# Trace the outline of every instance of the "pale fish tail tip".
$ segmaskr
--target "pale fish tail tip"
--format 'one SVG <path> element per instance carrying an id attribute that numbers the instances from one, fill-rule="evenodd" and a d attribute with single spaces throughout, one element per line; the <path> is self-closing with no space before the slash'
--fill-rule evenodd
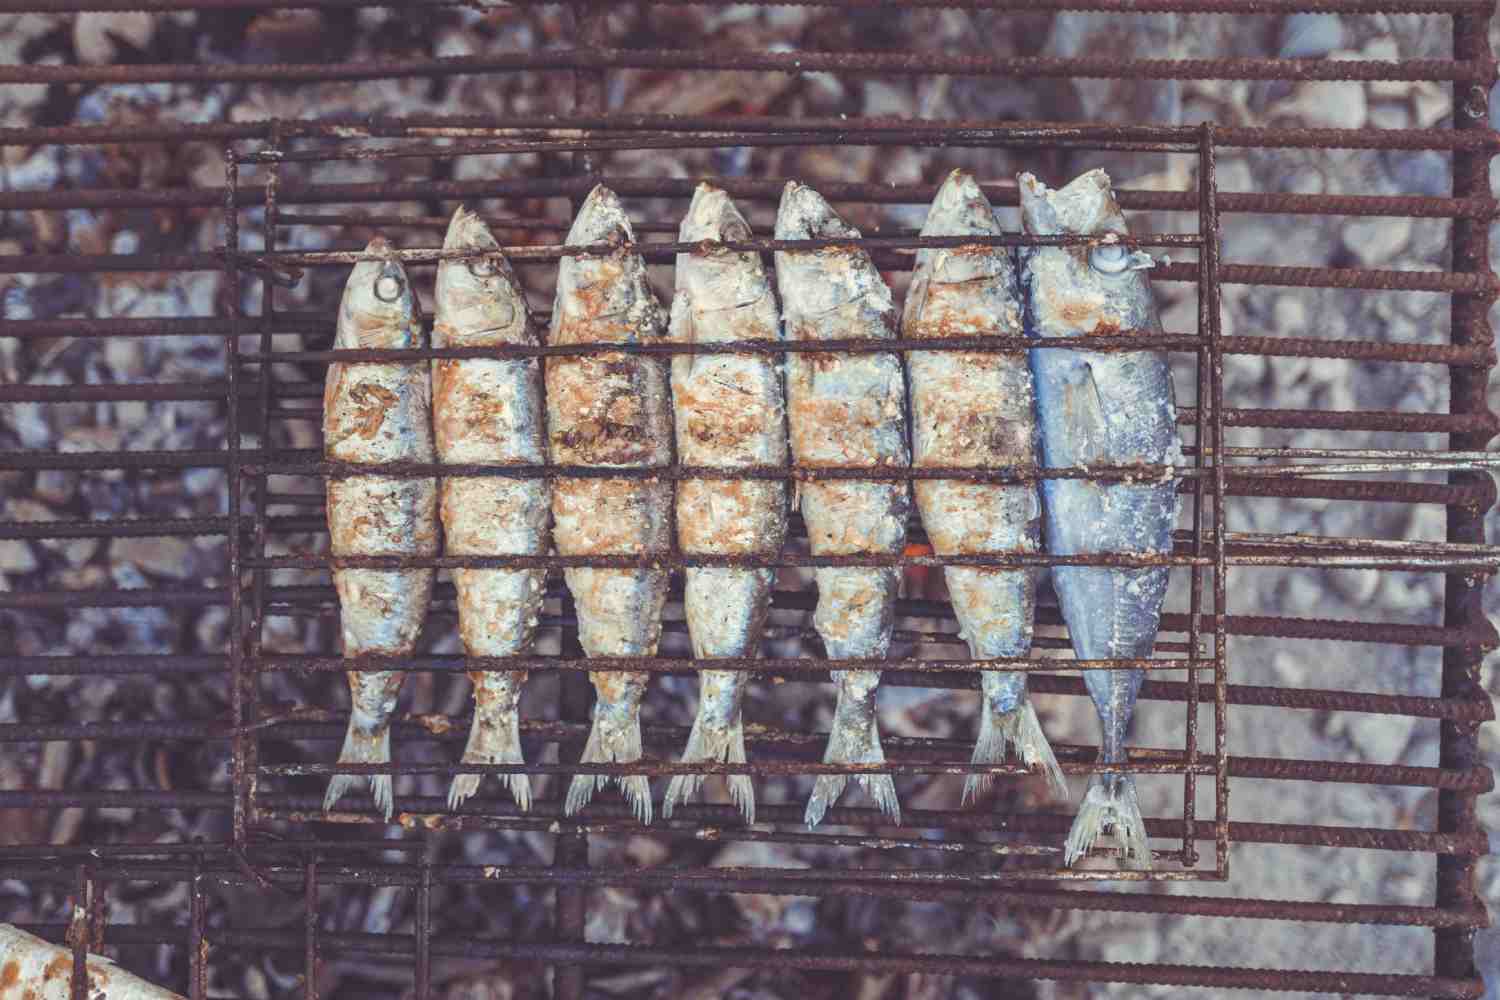
<path id="1" fill-rule="evenodd" d="M 461 762 L 467 764 L 524 765 L 524 758 L 520 744 L 519 721 L 514 709 L 487 720 L 480 720 L 477 710 Z M 523 811 L 530 810 L 530 783 L 527 775 L 520 772 L 506 772 L 497 776 Z M 476 792 L 482 781 L 482 775 L 460 774 L 454 778 L 449 791 L 449 809 L 455 809 Z M 485 726 L 483 721 L 492 721 L 495 725 Z"/>
<path id="2" fill-rule="evenodd" d="M 1152 864 L 1148 838 L 1138 802 L 1133 776 L 1095 774 L 1090 778 L 1088 787 L 1065 844 L 1064 865 L 1070 868 L 1088 854 L 1100 836 L 1109 829 L 1124 855 L 1122 861 L 1133 862 L 1136 867 L 1149 870 Z"/>
<path id="3" fill-rule="evenodd" d="M 866 720 L 843 715 L 836 709 L 834 726 L 824 757 L 824 763 L 877 765 L 885 762 L 875 718 L 872 713 Z M 805 820 L 809 828 L 816 826 L 845 789 L 850 775 L 824 775 L 817 776 L 806 810 Z M 858 782 L 892 823 L 900 824 L 899 803 L 892 776 L 884 774 L 858 774 Z"/>
<path id="4" fill-rule="evenodd" d="M 450 811 L 456 811 L 469 798 L 476 794 L 481 781 L 481 776 L 476 774 L 461 774 L 454 777 L 450 785 L 447 802 Z"/>
<path id="5" fill-rule="evenodd" d="M 1017 708 L 1009 712 L 983 712 L 972 760 L 974 765 L 996 765 L 1004 763 L 1008 746 L 1014 745 L 1021 760 L 1034 772 L 1040 771 L 1046 778 L 1049 790 L 1054 798 L 1065 801 L 1070 797 L 1065 777 L 1030 701 L 1024 699 Z M 990 774 L 970 774 L 965 783 L 962 802 L 965 806 L 977 800 L 992 786 L 994 776 Z"/>
<path id="6" fill-rule="evenodd" d="M 595 718 L 580 763 L 591 764 L 613 763 L 630 764 L 638 762 L 642 756 L 641 734 L 639 719 L 635 717 L 622 724 L 618 722 L 601 724 L 601 716 L 596 706 Z M 652 821 L 653 808 L 649 780 L 645 775 L 630 775 L 616 779 L 637 818 L 645 825 Z M 605 787 L 612 779 L 607 775 L 581 774 L 573 778 L 565 803 L 565 815 L 574 815 L 590 801 L 595 790 Z"/>
<path id="7" fill-rule="evenodd" d="M 388 822 L 393 814 L 393 779 L 391 775 L 361 775 L 335 774 L 330 780 L 325 795 L 323 809 L 328 813 L 350 790 L 367 780 L 377 809 Z M 384 764 L 390 762 L 390 734 L 388 725 L 376 734 L 368 734 L 356 729 L 352 719 L 338 760 L 338 764 Z"/>
<path id="8" fill-rule="evenodd" d="M 1031 702 L 1027 698 L 1013 714 L 1015 728 L 1011 737 L 1023 762 L 1034 772 L 1040 771 L 1046 779 L 1048 787 L 1054 798 L 1060 801 L 1069 801 L 1070 795 L 1065 775 L 1052 749 Z"/>
<path id="9" fill-rule="evenodd" d="M 829 809 L 840 797 L 847 783 L 847 775 L 819 775 L 815 780 L 813 790 L 809 798 L 805 811 L 804 820 L 807 827 L 812 830 L 819 825 Z"/>
<path id="10" fill-rule="evenodd" d="M 721 763 L 744 764 L 746 760 L 742 719 L 737 715 L 729 725 L 711 724 L 705 721 L 701 713 L 696 719 L 682 757 L 682 764 Z M 663 804 L 663 815 L 669 818 L 676 804 L 687 801 L 701 789 L 704 779 L 702 774 L 675 775 L 669 782 Z M 725 776 L 732 800 L 748 824 L 754 824 L 755 798 L 753 783 L 748 775 L 737 774 Z"/>

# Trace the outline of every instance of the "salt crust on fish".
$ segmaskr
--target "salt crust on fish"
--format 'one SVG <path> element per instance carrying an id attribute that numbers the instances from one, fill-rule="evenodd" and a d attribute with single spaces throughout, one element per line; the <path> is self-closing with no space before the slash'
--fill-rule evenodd
<path id="1" fill-rule="evenodd" d="M 723 468 L 784 465 L 788 450 L 781 364 L 775 356 L 749 353 L 675 354 L 672 363 L 672 389 L 678 458 L 684 465 Z M 669 334 L 676 343 L 698 344 L 728 341 L 779 341 L 782 335 L 779 311 L 759 253 L 713 250 L 678 255 Z M 685 554 L 776 555 L 782 550 L 787 524 L 786 484 L 780 481 L 692 479 L 677 484 L 676 517 L 679 546 Z M 773 568 L 695 567 L 686 569 L 684 608 L 695 659 L 757 656 L 775 577 Z M 699 706 L 682 761 L 746 763 L 742 705 L 748 671 L 713 671 L 700 664 Z M 725 191 L 700 183 L 678 233 L 679 242 L 748 240 L 750 228 Z M 748 823 L 755 821 L 754 789 L 749 775 L 730 775 L 727 780 L 731 797 Z M 677 775 L 670 781 L 662 806 L 668 817 L 676 804 L 692 796 L 702 784 L 702 775 Z"/>
<path id="2" fill-rule="evenodd" d="M 674 452 L 667 360 L 656 356 L 612 352 L 545 359 L 548 448 L 552 464 L 634 468 L 669 466 Z M 606 255 L 568 256 L 561 261 L 548 343 L 552 345 L 657 343 L 666 340 L 666 317 L 648 283 L 643 259 L 627 245 L 635 236 L 615 193 L 600 185 L 589 194 L 566 238 L 570 245 L 614 244 L 620 248 Z M 671 483 L 655 479 L 559 478 L 553 488 L 554 542 L 563 556 L 665 554 L 670 551 Z M 589 657 L 648 657 L 656 653 L 669 576 L 666 570 L 569 568 L 564 575 L 577 609 L 580 644 Z M 649 673 L 608 669 L 590 673 L 597 695 L 582 763 L 632 763 L 641 759 L 640 708 Z M 649 823 L 652 809 L 648 778 L 638 775 L 621 779 L 622 789 L 636 816 Z M 581 773 L 573 778 L 565 803 L 566 814 L 575 814 L 609 778 Z"/>
<path id="3" fill-rule="evenodd" d="M 431 463 L 434 459 L 428 366 L 421 362 L 335 362 L 329 366 L 324 397 L 323 424 L 325 458 L 334 462 L 374 466 L 398 462 Z M 327 480 L 327 515 L 333 556 L 433 556 L 438 550 L 437 484 L 434 478 L 400 478 L 375 473 Z M 429 607 L 434 569 L 334 569 L 332 574 L 339 601 L 343 654 L 351 658 L 366 654 L 403 657 L 413 652 Z M 337 319 L 334 350 L 422 347 L 417 299 L 388 241 L 377 236 L 365 249 L 370 258 L 355 265 L 346 284 Z M 348 673 L 352 704 L 350 721 L 339 764 L 382 764 L 390 762 L 389 725 L 405 675 L 397 670 Z M 391 775 L 367 776 L 376 806 L 388 820 L 393 808 Z M 323 806 L 330 811 L 345 792 L 367 778 L 357 775 L 335 775 L 330 781 Z"/>
<path id="4" fill-rule="evenodd" d="M 843 468 L 904 467 L 910 462 L 906 436 L 906 390 L 900 356 L 892 352 L 828 352 L 792 352 L 785 365 L 791 451 L 800 466 Z M 887 339 L 895 336 L 897 316 L 890 290 L 866 252 L 853 242 L 825 249 L 776 252 L 774 261 L 788 340 Z M 827 480 L 802 484 L 798 493 L 813 555 L 899 554 L 905 545 L 908 492 L 906 483 L 852 480 Z M 888 654 L 899 573 L 892 567 L 831 567 L 814 570 L 819 596 L 813 620 L 830 660 L 883 657 Z M 824 761 L 831 764 L 883 764 L 875 705 L 878 670 L 833 671 L 838 697 Z M 784 190 L 774 231 L 778 240 L 861 238 L 858 230 L 845 223 L 815 190 L 791 181 Z M 847 775 L 818 775 L 804 815 L 808 826 L 816 826 L 844 790 Z M 892 822 L 899 822 L 899 805 L 890 775 L 862 773 L 858 780 Z"/>
<path id="5" fill-rule="evenodd" d="M 541 367 L 536 357 L 439 359 L 432 362 L 434 428 L 438 457 L 442 463 L 499 466 L 544 464 L 546 454 Z M 440 261 L 436 275 L 434 347 L 535 346 L 541 342 L 521 287 L 491 232 L 480 218 L 462 207 L 456 209 L 444 240 L 444 250 L 493 250 L 487 257 Z M 484 556 L 545 554 L 549 547 L 550 499 L 546 479 L 492 476 L 444 477 L 440 487 L 440 506 L 447 554 Z M 469 656 L 503 657 L 525 655 L 531 648 L 544 596 L 545 569 L 454 568 L 459 633 Z M 476 705 L 463 763 L 522 765 L 518 711 L 525 671 L 470 671 Z M 448 803 L 454 809 L 479 789 L 481 775 L 459 773 L 451 782 Z M 523 772 L 497 775 L 524 811 L 531 802 L 530 780 Z"/>

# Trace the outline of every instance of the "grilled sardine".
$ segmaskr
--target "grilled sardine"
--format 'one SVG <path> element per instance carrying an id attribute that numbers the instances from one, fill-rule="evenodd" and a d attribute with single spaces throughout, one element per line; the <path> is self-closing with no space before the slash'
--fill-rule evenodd
<path id="1" fill-rule="evenodd" d="M 331 461 L 364 465 L 434 461 L 428 365 L 422 362 L 336 362 L 330 365 L 325 387 L 323 425 L 325 457 Z M 372 473 L 327 481 L 327 514 L 333 556 L 433 556 L 438 550 L 437 486 L 433 478 L 400 478 Z M 340 602 L 342 647 L 346 658 L 366 654 L 408 656 L 414 649 L 429 606 L 434 569 L 335 569 L 332 574 Z M 338 312 L 334 350 L 419 348 L 423 342 L 416 296 L 388 241 L 377 236 L 365 250 L 376 259 L 357 262 L 348 280 Z M 351 718 L 339 760 L 341 764 L 390 762 L 389 726 L 405 674 L 394 671 L 348 672 L 352 701 Z M 370 775 L 373 800 L 388 820 L 393 808 L 391 775 Z M 361 776 L 336 774 L 329 783 L 323 807 L 328 811 Z"/>
<path id="2" fill-rule="evenodd" d="M 675 354 L 672 365 L 672 387 L 678 456 L 683 464 L 721 468 L 785 464 L 787 448 L 781 366 L 776 358 L 755 354 Z M 674 341 L 698 344 L 719 341 L 779 341 L 781 317 L 759 254 L 715 251 L 679 254 L 669 330 Z M 785 484 L 776 480 L 686 480 L 677 486 L 676 515 L 679 546 L 686 554 L 777 555 L 785 539 L 787 519 Z M 775 570 L 705 567 L 686 570 L 685 612 L 696 659 L 757 656 Z M 741 707 L 748 673 L 700 667 L 700 701 L 683 762 L 746 762 Z M 678 234 L 681 242 L 746 240 L 750 235 L 749 226 L 724 191 L 700 183 Z M 728 777 L 729 792 L 748 822 L 754 822 L 754 790 L 748 774 Z M 678 775 L 669 784 L 662 808 L 666 815 L 701 786 L 702 776 Z"/>
<path id="3" fill-rule="evenodd" d="M 1107 336 L 1115 343 L 1133 334 L 1160 335 L 1161 327 L 1145 270 L 1153 264 L 1149 255 L 1106 238 L 1129 235 L 1106 173 L 1096 169 L 1053 191 L 1027 173 L 1018 177 L 1025 229 L 1032 234 L 1099 236 L 1099 244 L 1029 248 L 1024 263 L 1028 332 L 1033 338 Z M 1159 351 L 1109 351 L 1039 348 L 1032 350 L 1043 461 L 1048 468 L 1142 464 L 1176 466 L 1181 461 L 1173 387 L 1167 356 Z M 1060 555 L 1108 553 L 1169 554 L 1179 505 L 1176 482 L 1159 476 L 1145 483 L 1064 478 L 1043 480 L 1047 550 Z M 1153 649 L 1170 574 L 1168 567 L 1058 566 L 1051 574 L 1077 658 L 1149 658 Z M 1124 854 L 1150 867 L 1150 849 L 1131 774 L 1094 774 L 1066 842 L 1065 861 L 1070 865 L 1085 855 L 1103 831 L 1112 828 Z M 1096 670 L 1083 673 L 1102 726 L 1101 763 L 1126 762 L 1125 739 L 1144 671 Z"/>
<path id="4" fill-rule="evenodd" d="M 549 450 L 553 464 L 633 468 L 668 466 L 672 460 L 672 420 L 666 359 L 610 351 L 574 357 L 548 357 L 545 366 Z M 643 672 L 607 670 L 607 658 L 653 656 L 657 648 L 669 576 L 666 570 L 569 568 L 564 575 L 577 607 L 580 642 L 586 654 L 606 661 L 590 675 L 596 692 L 592 726 L 583 755 L 583 763 L 634 762 L 641 758 L 640 708 L 649 675 Z M 647 282 L 644 261 L 633 249 L 623 247 L 605 256 L 568 256 L 561 261 L 549 339 L 550 345 L 663 342 L 667 319 Z M 560 478 L 554 485 L 552 500 L 557 551 L 567 556 L 667 554 L 670 550 L 671 483 L 654 479 Z M 566 238 L 569 244 L 631 243 L 635 235 L 615 193 L 600 185 L 589 194 Z M 579 811 L 608 779 L 594 774 L 575 775 L 564 806 L 568 815 Z M 650 822 L 652 807 L 648 778 L 638 775 L 622 779 L 622 789 L 640 820 Z"/>
<path id="5" fill-rule="evenodd" d="M 1025 352 L 912 351 L 908 354 L 914 467 L 985 467 L 1030 472 L 1037 466 L 1032 381 Z M 1022 309 L 1013 258 L 1007 247 L 977 245 L 948 249 L 920 249 L 902 321 L 905 339 L 1022 335 Z M 917 480 L 913 489 L 927 536 L 937 554 L 1035 553 L 1039 548 L 1041 512 L 1035 483 L 998 484 L 945 480 Z M 944 574 L 961 630 L 974 659 L 1028 656 L 1032 643 L 1037 572 L 948 566 Z M 1027 695 L 1026 674 L 1014 671 L 983 671 L 979 733 L 973 756 L 974 764 L 1002 764 L 1009 744 L 1029 767 L 1041 769 L 1056 792 L 1066 797 L 1066 782 Z M 939 189 L 921 232 L 921 236 L 999 236 L 1002 232 L 988 200 L 970 174 L 955 169 Z M 965 802 L 989 785 L 990 775 L 973 774 L 965 781 Z"/>
<path id="6" fill-rule="evenodd" d="M 829 352 L 792 352 L 786 364 L 786 384 L 791 451 L 800 467 L 873 468 L 907 465 L 905 387 L 900 357 L 894 352 Z M 897 326 L 892 294 L 867 253 L 854 245 L 810 251 L 777 251 L 774 262 L 789 340 L 804 341 L 893 337 Z M 908 491 L 905 482 L 826 480 L 801 486 L 800 503 L 813 555 L 899 555 L 905 544 Z M 894 567 L 820 567 L 815 572 L 819 597 L 813 621 L 831 660 L 885 657 L 892 635 L 899 574 Z M 875 704 L 880 672 L 868 670 L 833 671 L 839 695 L 824 761 L 833 764 L 883 764 Z M 861 238 L 815 190 L 791 181 L 784 190 L 774 232 L 777 240 Z M 806 823 L 815 827 L 846 785 L 846 775 L 818 775 L 805 813 Z M 899 821 L 899 805 L 890 775 L 861 774 L 860 782 L 892 821 Z"/>
<path id="7" fill-rule="evenodd" d="M 464 358 L 433 361 L 434 419 L 437 452 L 441 463 L 476 465 L 539 465 L 545 462 L 542 377 L 536 358 Z M 444 250 L 494 250 L 489 257 L 441 261 L 437 271 L 433 344 L 438 347 L 484 347 L 507 344 L 536 345 L 540 340 L 515 275 L 483 221 L 460 206 L 453 216 L 444 244 Z M 451 555 L 540 555 L 549 550 L 549 492 L 544 479 L 472 476 L 443 478 L 440 495 L 446 550 Z M 468 656 L 523 656 L 531 646 L 544 594 L 545 570 L 458 568 L 453 570 L 461 635 Z M 522 764 L 517 708 L 526 672 L 471 671 L 476 708 L 462 762 L 482 764 Z M 455 809 L 477 790 L 481 775 L 459 774 L 450 785 L 449 806 Z M 500 775 L 522 809 L 530 808 L 530 782 L 524 773 Z"/>

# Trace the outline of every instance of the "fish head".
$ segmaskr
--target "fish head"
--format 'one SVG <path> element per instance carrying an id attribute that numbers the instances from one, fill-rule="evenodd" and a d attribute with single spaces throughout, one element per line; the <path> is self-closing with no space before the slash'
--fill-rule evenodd
<path id="1" fill-rule="evenodd" d="M 617 316 L 629 311 L 634 303 L 635 287 L 627 279 L 624 249 L 613 253 L 565 256 L 559 264 L 559 300 L 589 319 Z M 597 185 L 585 199 L 567 235 L 566 243 L 575 246 L 609 245 L 623 248 L 635 242 L 633 229 L 616 193 L 602 185 Z"/>
<path id="2" fill-rule="evenodd" d="M 383 237 L 377 236 L 366 246 L 363 258 L 356 263 L 347 281 L 340 308 L 336 347 L 348 349 L 407 349 L 421 346 L 420 308 L 415 291 L 392 245 Z"/>
<path id="3" fill-rule="evenodd" d="M 437 269 L 433 339 L 436 347 L 480 346 L 526 341 L 527 309 L 524 293 L 508 261 L 500 251 L 498 242 L 481 218 L 461 206 L 454 213 L 444 241 L 444 251 L 483 252 L 482 256 L 442 260 Z"/>
<path id="4" fill-rule="evenodd" d="M 884 297 L 876 309 L 889 308 L 889 291 L 868 253 L 858 246 L 833 246 L 814 250 L 777 251 L 776 256 L 778 282 L 788 314 L 811 318 L 825 315 L 873 294 Z M 784 189 L 775 225 L 775 239 L 782 240 L 862 239 L 860 231 L 843 220 L 817 190 L 791 180 Z"/>
<path id="5" fill-rule="evenodd" d="M 936 194 L 920 233 L 924 237 L 974 236 L 995 237 L 1003 235 L 1003 231 L 995 217 L 993 207 L 972 174 L 956 168 L 946 178 Z M 918 252 L 917 269 L 921 270 L 925 264 L 929 281 L 945 284 L 958 284 L 987 278 L 1006 277 L 1013 273 L 1014 267 L 1009 249 L 1002 246 L 978 245 Z"/>
<path id="6" fill-rule="evenodd" d="M 1034 235 L 1095 237 L 1087 243 L 1027 247 L 1021 253 L 1029 292 L 1028 310 L 1032 326 L 1040 335 L 1116 335 L 1159 330 L 1147 270 L 1155 264 L 1149 254 L 1132 250 L 1120 240 L 1130 233 L 1113 193 L 1110 178 L 1100 168 L 1085 173 L 1056 191 L 1025 172 L 1018 177 L 1023 223 L 1027 233 Z"/>
<path id="7" fill-rule="evenodd" d="M 697 311 L 731 310 L 758 302 L 770 293 L 760 254 L 753 251 L 713 249 L 678 255 L 678 283 L 687 290 Z M 684 243 L 715 242 L 744 242 L 753 238 L 751 227 L 725 191 L 703 182 L 696 188 L 690 207 L 679 228 L 679 241 Z"/>

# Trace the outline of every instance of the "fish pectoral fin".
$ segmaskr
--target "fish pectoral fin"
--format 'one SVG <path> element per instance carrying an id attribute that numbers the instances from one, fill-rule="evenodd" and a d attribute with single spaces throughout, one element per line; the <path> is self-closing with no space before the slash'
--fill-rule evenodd
<path id="1" fill-rule="evenodd" d="M 1086 362 L 1081 365 L 1081 374 L 1076 382 L 1069 382 L 1065 388 L 1065 409 L 1079 436 L 1078 463 L 1086 466 L 1108 462 L 1109 453 L 1109 427 L 1105 412 L 1105 402 L 1099 389 L 1092 366 Z"/>

